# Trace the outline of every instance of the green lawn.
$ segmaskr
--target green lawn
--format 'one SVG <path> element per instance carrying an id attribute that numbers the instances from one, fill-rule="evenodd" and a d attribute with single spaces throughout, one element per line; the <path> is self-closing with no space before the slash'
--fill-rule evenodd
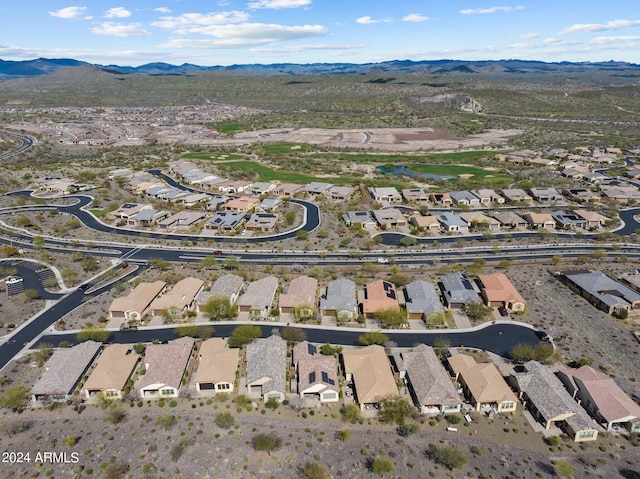
<path id="1" fill-rule="evenodd" d="M 438 175 L 449 175 L 453 176 L 468 175 L 474 175 L 465 180 L 467 181 L 480 182 L 495 185 L 502 185 L 510 183 L 514 181 L 513 177 L 497 171 L 492 171 L 481 168 L 458 165 L 442 165 L 420 164 L 408 164 L 408 170 L 415 173 L 430 173 Z M 454 182 L 459 181 L 458 179 L 448 180 Z"/>
<path id="2" fill-rule="evenodd" d="M 226 134 L 235 132 L 239 130 L 240 130 L 240 124 L 236 122 L 229 122 L 231 123 L 226 123 L 214 126 L 215 128 L 218 132 Z"/>
<path id="3" fill-rule="evenodd" d="M 278 143 L 274 144 L 261 145 L 258 149 L 259 153 L 266 154 L 278 154 L 301 153 L 305 153 L 311 151 L 311 146 L 307 144 L 283 143 L 281 144 Z"/>
<path id="4" fill-rule="evenodd" d="M 241 154 L 218 152 L 204 152 L 200 153 L 191 153 L 183 155 L 182 158 L 191 159 L 198 159 L 208 161 L 233 161 L 242 160 L 247 157 Z"/>

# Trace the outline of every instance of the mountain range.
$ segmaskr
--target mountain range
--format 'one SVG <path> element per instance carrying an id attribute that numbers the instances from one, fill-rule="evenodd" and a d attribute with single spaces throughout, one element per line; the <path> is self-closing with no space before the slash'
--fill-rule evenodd
<path id="1" fill-rule="evenodd" d="M 263 76 L 294 75 L 351 74 L 383 73 L 443 75 L 452 74 L 511 74 L 515 75 L 532 74 L 586 74 L 606 71 L 609 75 L 640 79 L 640 65 L 631 63 L 611 61 L 605 62 L 550 62 L 519 60 L 475 61 L 453 60 L 427 60 L 421 61 L 397 60 L 375 63 L 356 64 L 350 63 L 324 63 L 302 64 L 287 63 L 269 64 L 251 64 L 224 66 L 202 66 L 191 64 L 174 65 L 166 63 L 150 63 L 136 67 L 113 65 L 98 65 L 72 59 L 49 59 L 39 58 L 34 60 L 20 61 L 10 61 L 0 60 L 0 80 L 25 77 L 34 77 L 49 74 L 64 68 L 84 66 L 93 67 L 117 74 L 162 75 L 189 75 L 207 72 L 223 72 L 241 75 Z"/>

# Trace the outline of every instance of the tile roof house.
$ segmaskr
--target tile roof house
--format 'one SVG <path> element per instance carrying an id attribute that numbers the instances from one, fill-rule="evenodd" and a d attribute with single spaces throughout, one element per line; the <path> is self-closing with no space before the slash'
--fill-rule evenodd
<path id="1" fill-rule="evenodd" d="M 542 203 L 550 203 L 554 202 L 561 201 L 565 198 L 554 188 L 542 188 L 544 187 L 536 188 L 535 187 L 528 190 L 535 201 Z"/>
<path id="2" fill-rule="evenodd" d="M 204 284 L 202 280 L 191 277 L 187 277 L 177 282 L 172 289 L 153 300 L 149 308 L 151 316 L 159 316 L 166 315 L 171 318 L 178 318 L 183 317 L 187 310 L 194 310 L 196 297 L 203 288 Z"/>
<path id="3" fill-rule="evenodd" d="M 280 215 L 276 213 L 253 213 L 247 222 L 245 228 L 251 231 L 268 232 L 273 230 L 276 226 L 280 217 Z"/>
<path id="4" fill-rule="evenodd" d="M 260 203 L 260 199 L 252 197 L 239 197 L 231 200 L 223 205 L 223 209 L 227 211 L 233 211 L 241 213 L 246 213 L 252 210 Z"/>
<path id="5" fill-rule="evenodd" d="M 249 181 L 238 180 L 233 182 L 232 182 L 219 187 L 219 190 L 226 192 L 230 194 L 236 194 L 243 193 L 249 190 L 253 183 Z"/>
<path id="6" fill-rule="evenodd" d="M 475 229 L 486 229 L 492 231 L 500 229 L 500 222 L 494 218 L 486 215 L 478 210 L 473 212 L 462 212 L 458 214 L 464 221 L 468 223 L 470 228 Z"/>
<path id="7" fill-rule="evenodd" d="M 596 202 L 600 200 L 600 196 L 588 189 L 584 188 L 571 188 L 564 190 L 564 193 L 570 198 L 576 201 L 584 203 L 591 203 Z"/>
<path id="8" fill-rule="evenodd" d="M 260 397 L 266 402 L 272 398 L 282 402 L 286 396 L 287 345 L 287 341 L 276 335 L 265 338 L 258 339 L 247 345 L 246 350 L 247 374 L 246 373 L 247 391 L 250 397 Z"/>
<path id="9" fill-rule="evenodd" d="M 465 394 L 477 411 L 493 410 L 497 412 L 514 412 L 517 407 L 517 399 L 493 363 L 477 363 L 473 357 L 461 353 L 448 358 L 448 364 L 455 377 L 462 387 Z"/>
<path id="10" fill-rule="evenodd" d="M 283 200 L 280 198 L 265 198 L 256 206 L 255 210 L 258 212 L 270 212 L 274 211 L 278 208 L 283 204 Z"/>
<path id="11" fill-rule="evenodd" d="M 205 193 L 193 193 L 188 195 L 181 198 L 180 203 L 187 207 L 194 206 L 199 203 L 207 201 L 212 197 Z"/>
<path id="12" fill-rule="evenodd" d="M 128 226 L 149 226 L 154 225 L 168 217 L 169 217 L 170 213 L 164 210 L 159 211 L 152 208 L 150 209 L 144 209 L 129 218 L 127 222 Z"/>
<path id="13" fill-rule="evenodd" d="M 637 187 L 628 185 L 602 185 L 600 188 L 604 196 L 614 201 L 621 203 L 627 203 L 631 201 L 640 201 L 640 192 Z"/>
<path id="14" fill-rule="evenodd" d="M 69 348 L 56 349 L 44 366 L 45 372 L 31 389 L 31 397 L 33 401 L 65 401 L 71 397 L 78 384 L 98 355 L 102 345 L 100 342 L 86 341 Z"/>
<path id="15" fill-rule="evenodd" d="M 371 345 L 363 348 L 346 350 L 342 352 L 342 359 L 346 380 L 353 383 L 355 398 L 362 410 L 378 403 L 386 397 L 398 395 L 398 391 L 384 347 L 377 345 Z"/>
<path id="16" fill-rule="evenodd" d="M 472 283 L 465 273 L 459 272 L 455 272 L 447 275 L 443 278 L 440 285 L 445 305 L 449 308 L 453 308 L 458 309 L 469 303 L 480 302 L 481 298 L 474 288 Z"/>
<path id="17" fill-rule="evenodd" d="M 140 397 L 144 399 L 156 399 L 170 397 L 178 397 L 180 388 L 183 383 L 183 378 L 189 363 L 195 343 L 194 339 L 190 337 L 183 337 L 170 341 L 166 344 L 151 344 L 146 348 L 144 360 L 145 374 L 139 377 L 137 386 L 140 393 Z"/>
<path id="18" fill-rule="evenodd" d="M 371 227 L 377 227 L 377 222 L 373 217 L 370 212 L 364 211 L 351 211 L 343 214 L 342 218 L 347 226 L 359 225 L 364 228 Z"/>
<path id="19" fill-rule="evenodd" d="M 304 188 L 307 193 L 311 196 L 316 196 L 322 194 L 322 195 L 326 194 L 329 189 L 334 185 L 329 183 L 321 182 L 311 182 Z"/>
<path id="20" fill-rule="evenodd" d="M 518 202 L 529 203 L 532 201 L 532 197 L 526 193 L 523 189 L 515 188 L 508 189 L 501 189 L 502 196 L 506 199 L 507 202 L 511 203 Z"/>
<path id="21" fill-rule="evenodd" d="M 239 276 L 231 274 L 226 274 L 216 279 L 209 291 L 203 291 L 198 295 L 196 308 L 198 312 L 201 312 L 201 308 L 206 304 L 209 298 L 219 296 L 229 298 L 230 304 L 235 304 L 242 290 L 244 283 L 244 279 Z"/>
<path id="22" fill-rule="evenodd" d="M 582 217 L 578 215 L 571 211 L 555 211 L 551 213 L 551 215 L 555 221 L 558 229 L 573 229 L 580 228 L 584 229 L 587 228 L 587 221 Z"/>
<path id="23" fill-rule="evenodd" d="M 396 367 L 400 373 L 400 377 L 405 379 L 411 396 L 415 406 L 419 408 L 422 414 L 446 414 L 460 411 L 462 402 L 447 372 L 431 347 L 421 344 L 409 351 L 399 353 L 396 362 Z"/>
<path id="24" fill-rule="evenodd" d="M 485 205 L 489 205 L 493 203 L 498 204 L 503 204 L 505 201 L 504 197 L 498 194 L 492 189 L 479 189 L 471 192 L 480 199 L 480 203 Z"/>
<path id="25" fill-rule="evenodd" d="M 130 345 L 122 344 L 112 344 L 105 347 L 84 384 L 81 391 L 83 398 L 89 400 L 94 397 L 99 393 L 102 393 L 106 399 L 122 399 L 127 382 L 133 373 L 141 357 L 131 349 Z"/>
<path id="26" fill-rule="evenodd" d="M 317 315 L 317 297 L 318 281 L 314 278 L 306 276 L 299 276 L 291 280 L 291 281 L 286 293 L 279 294 L 279 309 L 281 313 L 291 314 L 295 314 L 297 319 L 304 319 Z"/>
<path id="27" fill-rule="evenodd" d="M 373 187 L 370 187 L 369 190 L 371 196 L 375 201 L 380 203 L 384 202 L 391 203 L 398 203 L 402 202 L 402 197 L 396 188 L 392 187 L 381 187 L 377 188 Z"/>
<path id="28" fill-rule="evenodd" d="M 558 376 L 571 395 L 578 400 L 594 419 L 603 425 L 607 431 L 611 430 L 614 424 L 622 424 L 631 432 L 640 432 L 640 405 L 636 404 L 616 383 L 613 379 L 587 365 L 577 368 L 568 368 L 557 372 Z"/>
<path id="29" fill-rule="evenodd" d="M 510 211 L 505 211 L 503 212 L 497 212 L 493 214 L 493 217 L 500 222 L 502 228 L 507 229 L 526 228 L 528 222 L 516 214 Z"/>
<path id="30" fill-rule="evenodd" d="M 346 200 L 352 197 L 355 192 L 356 188 L 352 186 L 341 186 L 335 185 L 330 188 L 326 193 L 328 197 L 333 200 Z"/>
<path id="31" fill-rule="evenodd" d="M 219 211 L 205 223 L 204 228 L 208 230 L 220 232 L 229 232 L 237 230 L 240 226 L 244 224 L 246 217 L 246 213 L 230 211 Z"/>
<path id="32" fill-rule="evenodd" d="M 418 280 L 406 285 L 404 292 L 406 301 L 405 302 L 408 319 L 424 319 L 432 313 L 442 313 L 444 308 L 440 300 L 439 295 L 433 284 Z"/>
<path id="33" fill-rule="evenodd" d="M 453 201 L 449 193 L 430 193 L 429 196 L 429 202 L 435 205 L 440 205 L 446 207 L 453 205 Z"/>
<path id="34" fill-rule="evenodd" d="M 181 211 L 159 222 L 158 226 L 165 229 L 176 228 L 185 229 L 193 226 L 204 219 L 205 219 L 206 215 L 199 212 Z"/>
<path id="35" fill-rule="evenodd" d="M 266 319 L 270 312 L 271 308 L 278 286 L 278 279 L 273 276 L 268 276 L 259 280 L 250 283 L 243 294 L 238 300 L 239 312 L 248 312 L 252 319 Z"/>
<path id="36" fill-rule="evenodd" d="M 123 203 L 117 210 L 110 212 L 107 216 L 114 219 L 123 219 L 127 220 L 141 211 L 147 209 L 154 209 L 151 204 L 125 203 Z"/>
<path id="37" fill-rule="evenodd" d="M 412 225 L 418 228 L 421 228 L 427 232 L 432 233 L 436 233 L 440 231 L 441 225 L 436 216 L 432 215 L 428 215 L 424 216 L 418 213 L 416 213 L 411 216 L 409 220 Z"/>
<path id="38" fill-rule="evenodd" d="M 334 317 L 339 321 L 348 321 L 353 319 L 357 316 L 358 308 L 358 304 L 356 294 L 356 284 L 351 280 L 344 278 L 338 278 L 327 285 L 326 292 L 320 300 L 320 314 L 324 317 Z"/>
<path id="39" fill-rule="evenodd" d="M 396 208 L 382 208 L 384 209 L 374 210 L 372 213 L 378 224 L 382 227 L 389 228 L 393 228 L 407 225 L 407 221 L 400 210 Z"/>
<path id="40" fill-rule="evenodd" d="M 219 338 L 210 338 L 203 341 L 197 354 L 197 368 L 194 379 L 197 392 L 214 394 L 220 392 L 230 393 L 234 391 L 234 386 L 236 378 L 236 372 L 240 356 L 240 350 L 236 348 L 228 348 L 226 340 Z"/>
<path id="41" fill-rule="evenodd" d="M 425 193 L 424 189 L 418 188 L 409 188 L 407 189 L 402 189 L 401 193 L 405 201 L 409 203 L 426 203 L 429 199 L 429 195 Z"/>
<path id="42" fill-rule="evenodd" d="M 364 297 L 361 304 L 362 312 L 366 317 L 372 317 L 375 312 L 387 309 L 399 308 L 398 296 L 395 285 L 389 282 L 382 280 L 377 280 L 366 285 L 364 289 Z"/>
<path id="43" fill-rule="evenodd" d="M 536 420 L 542 423 L 547 430 L 556 425 L 576 442 L 591 441 L 596 439 L 601 428 L 593 422 L 582 407 L 574 401 L 564 388 L 561 381 L 553 373 L 549 368 L 535 361 L 529 361 L 524 364 L 525 371 L 516 373 L 513 382 L 525 406 Z"/>
<path id="44" fill-rule="evenodd" d="M 530 227 L 537 229 L 554 229 L 557 223 L 550 213 L 535 213 L 534 212 L 523 214 L 523 218 L 526 220 Z"/>
<path id="45" fill-rule="evenodd" d="M 146 315 L 153 300 L 166 289 L 167 284 L 163 281 L 158 281 L 151 283 L 140 283 L 125 297 L 115 298 L 109 308 L 108 311 L 110 318 L 122 318 L 126 320 L 140 320 Z"/>
<path id="46" fill-rule="evenodd" d="M 503 306 L 514 312 L 524 312 L 526 307 L 526 303 L 524 299 L 504 273 L 495 273 L 493 274 L 482 274 L 478 276 L 481 284 L 481 293 L 486 305 L 493 307 L 499 307 Z"/>
<path id="47" fill-rule="evenodd" d="M 285 198 L 291 198 L 297 193 L 304 190 L 304 185 L 291 183 L 282 183 L 276 187 L 273 191 L 274 194 Z"/>
<path id="48" fill-rule="evenodd" d="M 297 391 L 301 398 L 318 398 L 320 403 L 339 402 L 339 394 L 340 388 L 337 375 L 337 364 L 335 356 L 327 356 L 320 354 L 318 348 L 314 345 L 306 341 L 295 344 L 293 351 L 293 360 L 296 367 L 297 379 Z"/>
<path id="49" fill-rule="evenodd" d="M 278 186 L 274 183 L 266 182 L 254 182 L 249 189 L 252 193 L 259 196 L 266 195 L 275 189 Z"/>
<path id="50" fill-rule="evenodd" d="M 446 211 L 436 217 L 440 223 L 443 230 L 447 232 L 457 232 L 464 233 L 468 231 L 469 223 L 463 219 L 459 216 L 449 211 Z"/>
<path id="51" fill-rule="evenodd" d="M 600 271 L 577 271 L 573 272 L 567 272 L 559 276 L 559 279 L 572 290 L 589 301 L 593 305 L 609 314 L 617 314 L 623 309 L 629 312 L 640 309 L 640 294 L 621 283 L 617 281 Z"/>
<path id="52" fill-rule="evenodd" d="M 587 223 L 586 228 L 598 228 L 604 226 L 610 219 L 607 217 L 596 212 L 582 209 L 578 209 L 573 211 L 574 214 L 584 219 Z"/>

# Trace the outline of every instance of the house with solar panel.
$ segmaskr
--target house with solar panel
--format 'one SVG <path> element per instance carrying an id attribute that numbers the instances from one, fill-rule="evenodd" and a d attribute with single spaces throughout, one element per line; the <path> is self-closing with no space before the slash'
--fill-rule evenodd
<path id="1" fill-rule="evenodd" d="M 297 392 L 301 398 L 309 399 L 313 401 L 317 400 L 321 403 L 337 402 L 339 399 L 339 385 L 337 375 L 337 363 L 334 356 L 328 356 L 320 354 L 318 347 L 306 341 L 294 345 L 292 358 L 295 367 L 297 380 Z"/>
<path id="2" fill-rule="evenodd" d="M 445 276 L 442 280 L 440 284 L 443 299 L 445 304 L 448 308 L 459 309 L 469 303 L 481 302 L 481 297 L 474 287 L 471 281 L 465 273 L 459 272 L 455 272 Z"/>
<path id="3" fill-rule="evenodd" d="M 366 285 L 364 291 L 364 296 L 361 303 L 361 307 L 362 313 L 367 317 L 371 317 L 378 311 L 395 308 L 399 308 L 398 295 L 394 284 L 383 280 L 378 280 Z"/>

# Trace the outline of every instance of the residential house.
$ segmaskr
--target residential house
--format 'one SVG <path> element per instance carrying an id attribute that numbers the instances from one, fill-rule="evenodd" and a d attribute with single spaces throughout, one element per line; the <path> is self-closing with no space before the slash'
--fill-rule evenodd
<path id="1" fill-rule="evenodd" d="M 604 311 L 608 314 L 617 315 L 623 310 L 630 312 L 640 309 L 640 294 L 621 283 L 617 281 L 600 271 L 575 271 L 573 272 L 566 272 L 559 275 L 559 279 L 572 290 L 587 300 L 596 307 Z"/>
<path id="2" fill-rule="evenodd" d="M 232 199 L 231 197 L 218 195 L 211 198 L 207 204 L 207 209 L 210 210 L 217 210 L 220 208 L 226 203 Z"/>
<path id="3" fill-rule="evenodd" d="M 494 218 L 488 216 L 481 212 L 477 211 L 471 212 L 463 212 L 459 213 L 460 218 L 469 224 L 469 228 L 473 230 L 479 230 L 486 229 L 484 230 L 494 231 L 500 229 L 500 222 Z"/>
<path id="4" fill-rule="evenodd" d="M 379 225 L 383 228 L 394 228 L 398 227 L 407 226 L 407 221 L 400 210 L 396 208 L 385 208 L 381 209 L 372 211 L 374 217 Z"/>
<path id="5" fill-rule="evenodd" d="M 429 196 L 429 202 L 435 205 L 438 205 L 444 207 L 449 207 L 453 205 L 453 201 L 449 193 L 430 193 Z"/>
<path id="6" fill-rule="evenodd" d="M 231 183 L 231 180 L 224 178 L 216 178 L 218 177 L 206 180 L 201 183 L 201 187 L 218 192 L 220 192 L 221 188 L 225 187 Z"/>
<path id="7" fill-rule="evenodd" d="M 615 382 L 611 377 L 587 365 L 577 368 L 568 368 L 557 372 L 558 376 L 569 392 L 589 413 L 599 423 L 609 432 L 616 423 L 623 426 L 630 432 L 640 433 L 640 405 L 636 404 Z"/>
<path id="8" fill-rule="evenodd" d="M 382 187 L 376 188 L 374 187 L 370 187 L 369 190 L 371 196 L 376 202 L 381 203 L 402 203 L 402 197 L 396 188 L 392 187 Z"/>
<path id="9" fill-rule="evenodd" d="M 251 319 L 265 319 L 269 316 L 270 312 L 278 285 L 278 279 L 273 276 L 268 276 L 259 280 L 250 283 L 245 292 L 238 300 L 239 312 L 248 312 Z"/>
<path id="10" fill-rule="evenodd" d="M 168 202 L 180 202 L 183 198 L 188 196 L 192 194 L 191 192 L 177 187 L 171 187 L 168 189 L 160 192 L 155 196 L 159 199 L 164 200 Z"/>
<path id="11" fill-rule="evenodd" d="M 526 193 L 523 189 L 515 188 L 508 188 L 506 189 L 502 189 L 501 192 L 502 195 L 508 203 L 524 203 L 528 204 L 532 201 L 532 197 Z"/>
<path id="12" fill-rule="evenodd" d="M 409 221 L 412 225 L 418 228 L 422 228 L 426 232 L 432 234 L 439 233 L 441 226 L 438 220 L 437 216 L 429 215 L 424 216 L 418 213 L 414 213 L 410 218 Z"/>
<path id="13" fill-rule="evenodd" d="M 339 186 L 335 185 L 330 188 L 326 194 L 330 199 L 335 200 L 340 200 L 342 201 L 350 199 L 356 191 L 355 187 L 351 186 Z"/>
<path id="14" fill-rule="evenodd" d="M 247 213 L 253 210 L 260 202 L 259 198 L 249 197 L 239 197 L 241 198 L 236 198 L 229 201 L 223 205 L 223 209 L 227 211 L 232 211 L 242 213 Z"/>
<path id="15" fill-rule="evenodd" d="M 192 227 L 204 219 L 205 219 L 206 215 L 199 212 L 181 211 L 159 222 L 158 226 L 165 229 L 175 228 L 184 229 Z"/>
<path id="16" fill-rule="evenodd" d="M 505 204 L 505 198 L 498 194 L 492 189 L 480 189 L 472 191 L 475 196 L 479 198 L 481 204 L 488 206 L 492 204 Z"/>
<path id="17" fill-rule="evenodd" d="M 504 211 L 502 212 L 493 213 L 493 217 L 500 222 L 502 229 L 519 229 L 526 228 L 528 222 L 516 214 L 510 211 Z"/>
<path id="18" fill-rule="evenodd" d="M 257 339 L 246 346 L 246 354 L 247 372 L 246 376 L 247 390 L 250 397 L 261 397 L 265 403 L 272 398 L 280 402 L 284 400 L 286 396 L 287 345 L 287 341 L 276 335 L 273 335 L 265 339 Z"/>
<path id="19" fill-rule="evenodd" d="M 407 315 L 409 320 L 416 319 L 425 319 L 430 315 L 434 313 L 438 314 L 443 312 L 443 307 L 437 291 L 433 284 L 420 280 L 416 280 L 406 285 L 404 292 Z"/>
<path id="20" fill-rule="evenodd" d="M 299 276 L 291 280 L 291 281 L 286 293 L 281 293 L 279 297 L 279 309 L 281 313 L 294 315 L 296 319 L 305 319 L 315 317 L 317 313 L 317 295 L 318 281 L 314 278 L 306 276 Z"/>
<path id="21" fill-rule="evenodd" d="M 477 363 L 473 357 L 463 354 L 458 354 L 448 358 L 449 367 L 454 375 L 456 381 L 460 383 L 466 397 L 477 411 L 509 413 L 515 411 L 517 407 L 517 399 L 493 363 Z"/>
<path id="22" fill-rule="evenodd" d="M 318 347 L 306 341 L 294 345 L 292 354 L 297 376 L 297 393 L 303 398 L 318 399 L 320 403 L 331 403 L 339 401 L 340 388 L 337 373 L 337 363 L 334 356 L 327 356 L 320 354 Z"/>
<path id="23" fill-rule="evenodd" d="M 158 295 L 165 291 L 167 284 L 163 281 L 156 281 L 152 283 L 140 283 L 125 297 L 115 298 L 108 309 L 109 318 L 121 318 L 128 321 L 141 320 L 147 313 L 151 304 Z"/>
<path id="24" fill-rule="evenodd" d="M 89 375 L 82 388 L 81 393 L 83 398 L 89 400 L 95 397 L 98 393 L 102 393 L 105 399 L 110 400 L 122 400 L 125 393 L 126 386 L 138 363 L 140 356 L 133 351 L 130 345 L 122 344 L 112 344 L 105 347 Z"/>
<path id="25" fill-rule="evenodd" d="M 628 185 L 613 185 L 607 186 L 603 185 L 600 188 L 604 196 L 605 196 L 611 200 L 620 203 L 626 204 L 630 202 L 635 203 L 640 201 L 640 191 L 637 187 Z"/>
<path id="26" fill-rule="evenodd" d="M 535 188 L 536 187 L 528 189 L 534 200 L 540 203 L 551 203 L 564 200 L 564 199 L 561 193 L 560 193 L 554 188 L 541 187 Z"/>
<path id="27" fill-rule="evenodd" d="M 414 405 L 418 408 L 422 414 L 434 415 L 460 412 L 462 402 L 447 372 L 431 347 L 421 344 L 408 351 L 402 352 L 395 356 L 397 368 L 401 378 L 405 380 Z"/>
<path id="28" fill-rule="evenodd" d="M 436 216 L 443 230 L 447 232 L 464 233 L 468 232 L 469 223 L 459 216 L 455 214 L 448 211 L 444 211 L 441 215 Z"/>
<path id="29" fill-rule="evenodd" d="M 239 348 L 227 348 L 227 341 L 221 338 L 209 338 L 202 342 L 197 355 L 197 369 L 195 373 L 195 382 L 196 390 L 200 393 L 216 394 L 220 392 L 233 393 L 236 379 L 236 372 L 239 360 Z"/>
<path id="30" fill-rule="evenodd" d="M 587 221 L 582 217 L 569 210 L 567 211 L 555 211 L 551 213 L 551 215 L 555 221 L 557 229 L 586 229 L 587 225 Z"/>
<path id="31" fill-rule="evenodd" d="M 171 290 L 153 300 L 149 308 L 151 316 L 166 316 L 169 318 L 182 318 L 188 310 L 194 310 L 196 297 L 203 288 L 204 284 L 202 280 L 191 277 L 187 277 L 177 282 Z"/>
<path id="32" fill-rule="evenodd" d="M 178 339 L 172 340 L 165 344 L 151 344 L 146 347 L 144 360 L 145 374 L 139 377 L 137 386 L 142 399 L 177 398 L 195 345 L 195 340 L 187 336 Z"/>
<path id="33" fill-rule="evenodd" d="M 89 369 L 98 355 L 102 344 L 94 341 L 86 341 L 69 348 L 60 348 L 55 350 L 44 366 L 44 373 L 31 389 L 31 397 L 34 402 L 46 402 L 50 401 L 61 402 L 70 399 L 78 384 Z"/>
<path id="34" fill-rule="evenodd" d="M 129 218 L 127 222 L 128 226 L 150 226 L 154 225 L 168 217 L 169 217 L 170 213 L 164 210 L 159 211 L 152 208 L 150 209 L 144 209 Z"/>
<path id="35" fill-rule="evenodd" d="M 297 184 L 291 183 L 284 183 L 277 185 L 273 192 L 274 194 L 280 197 L 286 198 L 290 198 L 294 197 L 296 193 L 304 190 L 304 185 Z"/>
<path id="36" fill-rule="evenodd" d="M 268 194 L 274 190 L 277 186 L 275 183 L 266 182 L 257 182 L 253 183 L 249 189 L 252 194 L 259 196 L 263 196 Z"/>
<path id="37" fill-rule="evenodd" d="M 524 312 L 526 307 L 526 303 L 524 299 L 504 273 L 495 273 L 493 274 L 482 274 L 478 276 L 481 288 L 481 295 L 486 305 L 492 307 L 504 307 L 514 312 Z"/>
<path id="38" fill-rule="evenodd" d="M 276 213 L 253 213 L 247 222 L 245 228 L 251 231 L 268 232 L 273 230 L 276 226 L 278 222 L 280 215 Z"/>
<path id="39" fill-rule="evenodd" d="M 320 195 L 326 195 L 330 188 L 335 185 L 327 183 L 321 182 L 312 182 L 305 186 L 305 190 L 309 196 L 314 197 Z"/>
<path id="40" fill-rule="evenodd" d="M 564 194 L 571 199 L 578 202 L 585 203 L 592 203 L 596 202 L 600 200 L 600 196 L 592 191 L 588 189 L 584 188 L 572 188 L 564 190 Z"/>
<path id="41" fill-rule="evenodd" d="M 320 300 L 320 314 L 324 317 L 334 317 L 339 321 L 348 321 L 356 318 L 358 311 L 358 304 L 356 294 L 356 283 L 346 278 L 339 278 L 330 282 L 327 286 L 326 292 Z"/>
<path id="42" fill-rule="evenodd" d="M 134 216 L 141 211 L 147 209 L 153 209 L 153 206 L 150 204 L 126 203 L 118 208 L 107 215 L 109 217 L 116 220 L 129 220 L 133 216 Z"/>
<path id="43" fill-rule="evenodd" d="M 236 230 L 244 224 L 246 217 L 245 213 L 230 211 L 219 211 L 204 224 L 204 229 L 219 232 L 231 232 Z"/>
<path id="44" fill-rule="evenodd" d="M 373 217 L 370 212 L 364 211 L 351 211 L 343 214 L 342 218 L 346 225 L 349 226 L 359 225 L 363 228 L 374 228 L 377 226 L 377 222 Z"/>
<path id="45" fill-rule="evenodd" d="M 527 222 L 530 227 L 534 229 L 554 229 L 557 223 L 550 213 L 535 213 L 531 212 L 523 215 L 523 217 Z"/>
<path id="46" fill-rule="evenodd" d="M 596 212 L 582 209 L 577 209 L 572 212 L 583 219 L 587 222 L 586 228 L 591 229 L 596 229 L 601 227 L 611 220 L 607 217 Z"/>
<path id="47" fill-rule="evenodd" d="M 209 291 L 203 291 L 198 295 L 196 307 L 197 312 L 202 312 L 202 307 L 206 305 L 208 300 L 213 297 L 223 297 L 228 298 L 231 305 L 235 304 L 239 297 L 245 280 L 239 276 L 231 274 L 226 274 L 221 276 L 214 282 Z"/>
<path id="48" fill-rule="evenodd" d="M 188 195 L 181 198 L 180 201 L 184 206 L 188 207 L 192 207 L 202 202 L 208 201 L 212 197 L 205 193 L 193 193 Z"/>
<path id="49" fill-rule="evenodd" d="M 422 204 L 427 203 L 429 199 L 429 195 L 425 193 L 424 189 L 418 188 L 411 188 L 407 189 L 402 189 L 401 193 L 404 199 L 407 203 Z"/>
<path id="50" fill-rule="evenodd" d="M 523 366 L 525 371 L 516 373 L 513 379 L 514 385 L 524 405 L 535 419 L 543 425 L 547 431 L 556 425 L 576 442 L 592 441 L 596 439 L 601 428 L 594 423 L 582 407 L 577 404 L 564 388 L 559 378 L 554 375 L 551 369 L 535 361 L 528 361 Z"/>
<path id="51" fill-rule="evenodd" d="M 229 193 L 230 194 L 237 194 L 244 193 L 249 191 L 253 183 L 249 181 L 238 180 L 224 185 L 219 187 L 220 191 Z"/>
<path id="52" fill-rule="evenodd" d="M 440 284 L 441 291 L 445 306 L 451 308 L 458 309 L 469 303 L 481 302 L 481 298 L 474 288 L 472 283 L 465 273 L 459 272 L 455 272 L 444 276 Z"/>
<path id="53" fill-rule="evenodd" d="M 468 191 L 456 191 L 448 193 L 450 196 L 454 204 L 460 206 L 478 206 L 480 203 L 480 199 Z"/>
<path id="54" fill-rule="evenodd" d="M 398 295 L 394 284 L 383 280 L 377 280 L 366 285 L 364 289 L 364 296 L 361 305 L 362 313 L 367 317 L 372 317 L 375 312 L 388 309 L 395 309 L 399 308 Z"/>
<path id="55" fill-rule="evenodd" d="M 372 345 L 365 347 L 341 352 L 346 381 L 353 384 L 355 400 L 360 404 L 361 409 L 367 409 L 378 404 L 384 398 L 398 395 L 398 391 L 387 356 L 383 347 L 379 345 Z"/>
<path id="56" fill-rule="evenodd" d="M 254 209 L 258 212 L 270 212 L 274 211 L 282 205 L 283 201 L 281 198 L 264 198 Z"/>

